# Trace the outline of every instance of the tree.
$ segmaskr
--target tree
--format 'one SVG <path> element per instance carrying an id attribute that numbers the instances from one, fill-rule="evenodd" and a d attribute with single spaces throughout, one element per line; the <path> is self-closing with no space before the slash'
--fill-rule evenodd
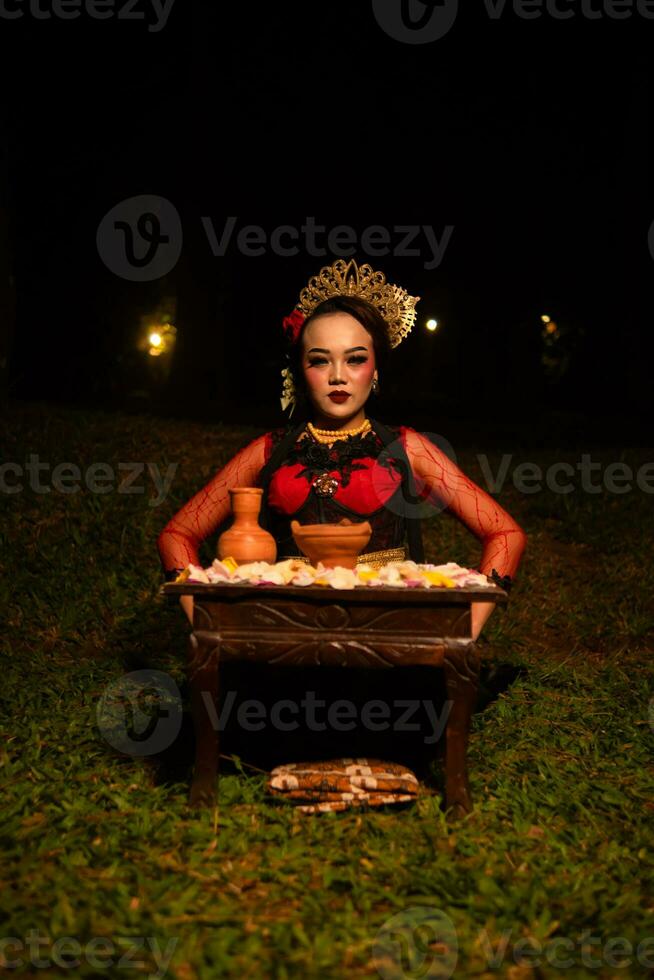
<path id="1" fill-rule="evenodd" d="M 16 306 L 9 208 L 8 147 L 6 120 L 0 115 L 0 407 L 6 408 L 9 392 L 9 361 L 12 341 L 15 329 Z"/>

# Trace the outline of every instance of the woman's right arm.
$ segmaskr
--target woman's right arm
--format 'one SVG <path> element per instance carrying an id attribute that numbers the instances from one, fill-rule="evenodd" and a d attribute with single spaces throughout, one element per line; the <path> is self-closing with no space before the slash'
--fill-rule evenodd
<path id="1" fill-rule="evenodd" d="M 200 564 L 198 548 L 202 541 L 212 534 L 229 515 L 230 511 L 229 489 L 239 486 L 256 486 L 259 475 L 267 459 L 271 436 L 267 433 L 255 439 L 240 451 L 215 475 L 209 483 L 186 503 L 170 520 L 158 537 L 157 544 L 164 572 L 185 569 L 189 563 Z M 191 596 L 182 596 L 180 601 L 191 622 L 193 601 Z"/>

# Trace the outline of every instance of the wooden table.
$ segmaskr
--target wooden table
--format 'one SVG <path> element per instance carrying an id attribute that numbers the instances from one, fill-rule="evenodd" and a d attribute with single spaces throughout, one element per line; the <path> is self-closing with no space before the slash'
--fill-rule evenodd
<path id="1" fill-rule="evenodd" d="M 478 601 L 506 604 L 508 594 L 500 588 L 409 588 L 373 587 L 339 590 L 328 587 L 259 586 L 236 584 L 195 584 L 183 583 L 162 586 L 166 597 L 194 596 L 194 617 L 187 664 L 196 741 L 195 768 L 190 797 L 191 806 L 212 805 L 216 798 L 219 749 L 216 720 L 220 661 L 237 660 L 284 666 L 320 665 L 385 669 L 413 665 L 429 665 L 443 668 L 450 709 L 445 730 L 445 804 L 448 820 L 454 820 L 473 810 L 467 771 L 467 748 L 471 717 L 477 699 L 479 659 L 471 634 L 471 602 Z"/>

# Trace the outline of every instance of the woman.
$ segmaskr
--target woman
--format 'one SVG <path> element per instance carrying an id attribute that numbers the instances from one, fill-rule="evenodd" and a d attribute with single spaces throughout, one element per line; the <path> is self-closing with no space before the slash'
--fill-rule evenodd
<path id="1" fill-rule="evenodd" d="M 299 408 L 302 422 L 263 434 L 243 449 L 171 519 L 158 538 L 158 546 L 167 579 L 172 579 L 190 563 L 199 564 L 198 546 L 230 516 L 229 489 L 236 486 L 261 486 L 264 490 L 261 523 L 272 532 L 278 544 L 278 560 L 298 554 L 289 526 L 294 518 L 302 524 L 336 522 L 347 516 L 354 520 L 369 520 L 373 529 L 367 552 L 358 559 L 378 564 L 407 557 L 424 562 L 419 519 L 425 508 L 416 498 L 415 484 L 421 485 L 421 497 L 456 516 L 484 544 L 479 570 L 509 586 L 524 549 L 526 536 L 516 522 L 491 497 L 469 479 L 431 440 L 408 426 L 389 427 L 367 416 L 368 398 L 379 390 L 391 349 L 401 342 L 414 324 L 416 299 L 367 266 L 340 260 L 309 281 L 293 314 L 284 321 L 290 366 L 281 373 L 285 376 L 282 407 Z M 472 637 L 476 640 L 495 604 L 475 603 L 472 608 Z M 182 605 L 192 622 L 192 597 L 181 597 Z"/>

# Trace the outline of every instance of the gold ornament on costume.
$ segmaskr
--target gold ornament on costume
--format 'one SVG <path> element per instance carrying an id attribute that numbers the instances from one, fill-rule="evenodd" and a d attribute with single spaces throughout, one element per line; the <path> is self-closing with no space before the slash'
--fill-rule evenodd
<path id="1" fill-rule="evenodd" d="M 289 418 L 292 416 L 296 402 L 296 391 L 293 376 L 290 368 L 286 367 L 281 372 L 283 379 L 283 388 L 282 395 L 280 399 L 281 407 L 283 412 L 290 404 L 291 408 L 289 414 Z"/>
<path id="2" fill-rule="evenodd" d="M 311 484 L 319 496 L 324 497 L 330 497 L 334 495 L 339 486 L 338 480 L 330 476 L 329 473 L 323 473 L 316 477 Z"/>
<path id="3" fill-rule="evenodd" d="M 412 297 L 401 287 L 387 282 L 383 272 L 373 270 L 369 263 L 358 266 L 355 260 L 338 259 L 332 266 L 323 267 L 318 275 L 312 277 L 301 293 L 299 302 L 296 308 L 308 317 L 319 304 L 335 295 L 356 296 L 372 304 L 377 309 L 388 325 L 390 345 L 394 348 L 407 336 L 414 324 L 417 316 L 415 306 L 421 297 Z"/>

